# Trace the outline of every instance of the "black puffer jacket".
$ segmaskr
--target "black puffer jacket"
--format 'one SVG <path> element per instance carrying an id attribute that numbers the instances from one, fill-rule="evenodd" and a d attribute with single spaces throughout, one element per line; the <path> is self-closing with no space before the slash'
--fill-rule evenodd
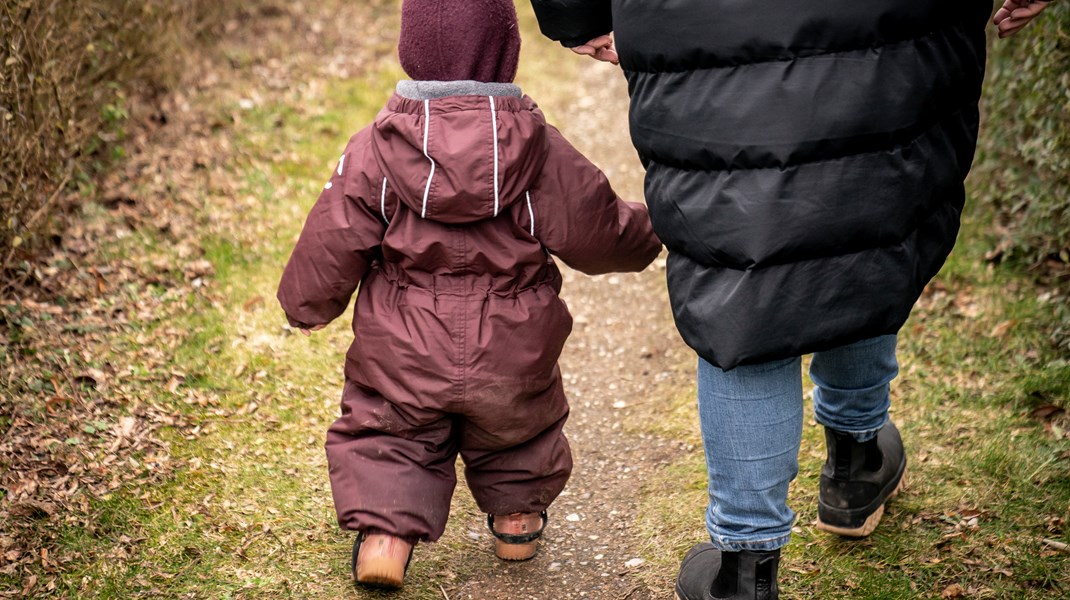
<path id="1" fill-rule="evenodd" d="M 992 4 L 968 0 L 532 0 L 544 34 L 572 47 L 613 29 L 631 95 L 631 136 L 647 169 L 646 192 L 655 229 L 669 250 L 668 281 L 674 316 L 685 341 L 710 363 L 726 368 L 818 351 L 899 330 L 925 285 L 940 268 L 954 244 L 964 199 L 963 181 L 973 160 L 985 58 L 985 28 Z"/>

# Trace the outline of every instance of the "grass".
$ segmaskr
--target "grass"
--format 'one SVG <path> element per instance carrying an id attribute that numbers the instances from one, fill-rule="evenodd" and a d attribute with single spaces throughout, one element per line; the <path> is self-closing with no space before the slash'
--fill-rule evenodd
<path id="1" fill-rule="evenodd" d="M 991 242 L 984 225 L 988 217 L 979 211 L 968 215 L 960 244 L 900 335 L 901 374 L 893 386 L 893 416 L 904 434 L 910 462 L 910 489 L 892 503 L 877 533 L 865 541 L 842 540 L 816 531 L 816 494 L 824 450 L 823 431 L 811 418 L 804 430 L 799 479 L 794 483 L 789 500 L 798 513 L 793 542 L 787 547 L 782 579 L 784 592 L 796 598 L 882 598 L 939 597 L 954 584 L 960 585 L 966 598 L 1048 598 L 1070 591 L 1070 556 L 1043 545 L 1044 537 L 1066 542 L 1070 517 L 1070 444 L 1057 421 L 1053 429 L 1031 415 L 1034 409 L 1045 404 L 1064 405 L 1070 396 L 1070 361 L 1056 352 L 1048 338 L 1050 307 L 1028 279 L 1009 269 L 990 266 L 983 257 Z M 649 556 L 665 575 L 657 584 L 665 587 L 683 551 L 704 538 L 702 519 L 706 499 L 704 462 L 696 449 L 644 487 L 641 530 L 651 539 Z M 634 415 L 630 426 L 699 444 L 693 392 L 677 397 L 652 420 L 650 415 Z"/>
<path id="2" fill-rule="evenodd" d="M 244 230 L 202 240 L 205 257 L 216 270 L 207 295 L 189 298 L 189 312 L 174 323 L 135 326 L 128 339 L 115 341 L 115 352 L 133 351 L 138 334 L 159 326 L 190 332 L 173 351 L 171 367 L 182 375 L 178 388 L 155 399 L 189 419 L 190 425 L 163 434 L 172 460 L 186 466 L 173 479 L 137 498 L 123 490 L 93 506 L 94 528 L 69 527 L 62 533 L 60 547 L 89 556 L 114 546 L 120 536 L 129 540 L 129 561 L 88 562 L 65 573 L 56 594 L 67 596 L 108 598 L 129 595 L 232 598 L 335 597 L 351 594 L 348 557 L 353 535 L 339 531 L 335 523 L 322 447 L 326 428 L 335 416 L 342 379 L 343 352 L 351 335 L 345 317 L 308 340 L 286 327 L 273 297 L 277 280 L 303 219 L 340 154 L 346 135 L 371 122 L 402 74 L 389 68 L 356 80 L 332 82 L 315 100 L 316 111 L 298 111 L 289 102 L 264 106 L 246 113 L 237 146 L 256 158 L 234 174 L 243 178 L 239 195 L 257 199 L 243 216 Z M 414 562 L 406 598 L 440 598 L 439 584 L 468 576 L 466 562 L 486 549 L 466 537 L 463 525 L 454 525 L 433 554 Z M 454 521 L 478 531 L 481 517 L 468 496 L 460 494 L 454 508 Z M 159 241 L 146 236 L 130 236 L 111 249 L 119 256 L 152 251 Z M 272 159 L 264 149 L 287 148 L 284 159 Z M 359 597 L 382 597 L 376 593 L 361 593 Z M 153 393 L 147 381 L 140 391 Z"/>

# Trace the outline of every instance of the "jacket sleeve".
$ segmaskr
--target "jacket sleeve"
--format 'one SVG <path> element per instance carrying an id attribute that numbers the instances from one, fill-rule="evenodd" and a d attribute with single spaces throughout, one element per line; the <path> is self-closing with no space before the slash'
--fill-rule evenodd
<path id="1" fill-rule="evenodd" d="M 385 226 L 366 200 L 369 196 L 366 176 L 361 173 L 360 152 L 353 152 L 350 145 L 308 216 L 298 241 L 283 272 L 277 296 L 292 327 L 306 328 L 329 323 L 345 310 L 353 293 L 379 251 Z"/>
<path id="2" fill-rule="evenodd" d="M 654 233 L 646 206 L 640 203 L 625 202 L 615 193 L 605 175 L 578 151 L 553 127 L 549 127 L 550 151 L 539 182 L 532 193 L 532 216 L 536 238 L 552 253 L 572 268 L 591 275 L 613 272 L 642 271 L 655 259 L 661 250 L 661 243 Z"/>
<path id="3" fill-rule="evenodd" d="M 577 47 L 596 37 L 609 33 L 613 30 L 611 4 L 611 0 L 532 0 L 532 5 L 542 32 L 548 38 L 560 42 L 567 47 Z"/>

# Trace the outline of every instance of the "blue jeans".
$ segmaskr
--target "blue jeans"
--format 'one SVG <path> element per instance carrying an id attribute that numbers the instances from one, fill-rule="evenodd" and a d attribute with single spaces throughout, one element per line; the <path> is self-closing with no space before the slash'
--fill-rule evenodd
<path id="1" fill-rule="evenodd" d="M 713 544 L 723 550 L 773 550 L 788 543 L 795 514 L 787 505 L 789 483 L 797 476 L 803 417 L 803 399 L 800 356 L 794 358 L 738 367 L 727 372 L 699 358 L 698 371 L 698 406 L 708 472 L 709 494 L 706 522 Z M 835 430 L 853 434 L 858 441 L 870 440 L 888 420 L 889 384 L 898 372 L 895 335 L 873 338 L 813 355 L 809 374 L 815 384 L 814 405 L 816 421 Z"/>

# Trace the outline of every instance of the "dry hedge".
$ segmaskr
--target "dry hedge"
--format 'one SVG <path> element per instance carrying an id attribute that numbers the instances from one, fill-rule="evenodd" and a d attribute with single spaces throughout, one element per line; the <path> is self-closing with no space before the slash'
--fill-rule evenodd
<path id="1" fill-rule="evenodd" d="M 1070 69 L 1070 5 L 1059 1 L 1042 13 L 1030 27 L 1011 38 L 994 43 L 984 101 L 987 118 L 979 149 L 979 199 L 994 207 L 1007 225 L 1009 237 L 1004 244 L 1006 257 L 1034 265 L 1049 260 L 1070 264 Z"/>
<path id="2" fill-rule="evenodd" d="M 120 156 L 128 90 L 158 89 L 174 82 L 181 68 L 184 47 L 226 17 L 228 2 L 202 0 L 7 0 L 0 2 L 0 216 L 0 272 L 4 271 L 18 247 L 27 245 L 43 230 L 54 202 L 71 183 L 88 182 L 108 159 Z"/>

